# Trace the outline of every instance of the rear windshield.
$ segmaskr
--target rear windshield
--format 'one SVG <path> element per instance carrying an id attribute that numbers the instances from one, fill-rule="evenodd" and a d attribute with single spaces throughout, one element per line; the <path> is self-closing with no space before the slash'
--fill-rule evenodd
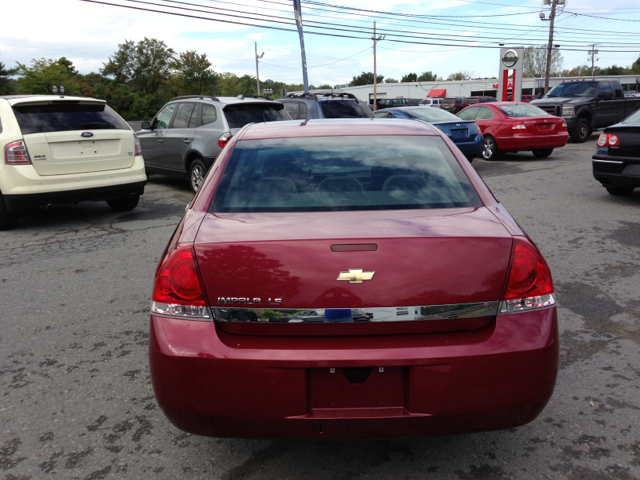
<path id="1" fill-rule="evenodd" d="M 427 109 L 423 108 L 417 109 L 406 109 L 401 111 L 406 114 L 410 117 L 419 119 L 428 122 L 437 122 L 446 121 L 459 122 L 460 118 L 444 110 L 431 108 Z"/>
<path id="2" fill-rule="evenodd" d="M 638 110 L 631 115 L 624 119 L 621 123 L 630 124 L 640 124 L 640 110 Z"/>
<path id="3" fill-rule="evenodd" d="M 341 100 L 333 101 L 330 100 L 326 101 L 320 102 L 323 114 L 325 118 L 372 118 L 372 113 L 368 107 L 364 107 L 362 103 L 357 103 L 354 101 L 347 101 Z"/>
<path id="4" fill-rule="evenodd" d="M 467 98 L 464 103 L 473 104 L 479 103 L 479 99 L 477 98 Z"/>
<path id="5" fill-rule="evenodd" d="M 241 141 L 236 146 L 226 167 L 210 208 L 210 212 L 290 212 L 419 209 L 477 207 L 483 205 L 462 169 L 442 138 L 428 136 L 345 136 L 320 138 L 295 138 Z"/>
<path id="6" fill-rule="evenodd" d="M 229 105 L 224 108 L 224 112 L 230 128 L 241 128 L 250 123 L 260 123 L 284 120 L 290 120 L 290 118 L 284 109 L 284 105 L 280 103 L 275 104 L 265 103 L 251 103 L 249 104 L 239 104 Z"/>
<path id="7" fill-rule="evenodd" d="M 545 111 L 531 104 L 523 103 L 524 104 L 504 105 L 497 107 L 509 117 L 527 117 L 548 116 L 549 114 Z"/>
<path id="8" fill-rule="evenodd" d="M 40 104 L 14 105 L 13 110 L 23 135 L 37 133 L 45 133 L 65 131 L 107 129 L 114 129 L 131 130 L 130 126 L 116 113 L 105 104 L 82 103 L 69 101 L 57 101 L 52 103 Z"/>

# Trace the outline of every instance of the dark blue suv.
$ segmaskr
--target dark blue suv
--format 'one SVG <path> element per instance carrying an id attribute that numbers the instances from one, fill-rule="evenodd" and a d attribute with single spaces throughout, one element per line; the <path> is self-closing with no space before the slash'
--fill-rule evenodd
<path id="1" fill-rule="evenodd" d="M 277 100 L 284 104 L 285 109 L 292 119 L 300 119 L 304 120 L 308 119 L 339 118 L 373 118 L 373 113 L 367 104 L 359 100 L 355 95 L 348 93 L 319 93 L 315 94 L 289 94 L 287 97 Z"/>

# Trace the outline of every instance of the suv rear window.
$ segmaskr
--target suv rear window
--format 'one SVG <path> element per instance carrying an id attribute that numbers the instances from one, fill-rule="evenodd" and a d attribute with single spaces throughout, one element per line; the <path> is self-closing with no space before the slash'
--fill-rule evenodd
<path id="1" fill-rule="evenodd" d="M 371 118 L 372 114 L 368 107 L 364 107 L 361 103 L 357 103 L 354 101 L 347 101 L 341 100 L 333 101 L 329 100 L 320 102 L 323 114 L 325 118 Z"/>
<path id="2" fill-rule="evenodd" d="M 250 123 L 259 123 L 284 120 L 291 120 L 284 111 L 284 105 L 280 103 L 272 103 L 258 103 L 238 104 L 228 105 L 223 109 L 230 128 L 240 128 Z"/>
<path id="3" fill-rule="evenodd" d="M 87 103 L 80 103 L 76 101 L 56 101 L 51 103 L 41 104 L 19 104 L 12 107 L 23 135 L 30 134 L 80 130 L 113 129 L 131 130 L 130 126 L 115 112 L 105 104 Z"/>
<path id="4" fill-rule="evenodd" d="M 295 138 L 242 141 L 238 142 L 226 167 L 210 208 L 210 212 L 290 212 L 418 209 L 478 207 L 483 205 L 466 175 L 442 138 L 429 136 L 346 136 L 326 138 Z"/>

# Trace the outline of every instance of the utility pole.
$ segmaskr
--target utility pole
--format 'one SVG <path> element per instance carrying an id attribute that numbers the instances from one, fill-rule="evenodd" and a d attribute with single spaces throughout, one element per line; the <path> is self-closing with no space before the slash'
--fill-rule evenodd
<path id="1" fill-rule="evenodd" d="M 592 66 L 591 69 L 591 76 L 593 77 L 595 73 L 595 69 L 594 60 L 595 56 L 599 53 L 599 51 L 595 49 L 596 45 L 597 44 L 592 44 L 592 49 L 588 51 L 588 55 L 590 56 Z"/>
<path id="2" fill-rule="evenodd" d="M 376 36 L 376 23 L 374 20 L 373 31 L 373 38 L 372 36 L 373 44 L 374 68 L 374 81 L 373 83 L 374 87 L 373 110 L 376 111 L 377 109 L 377 75 L 376 52 L 376 43 L 381 40 L 385 38 L 385 36 Z"/>
<path id="3" fill-rule="evenodd" d="M 547 57 L 545 75 L 545 87 L 544 91 L 545 95 L 549 90 L 549 83 L 551 62 L 553 43 L 553 35 L 555 15 L 557 2 L 559 0 L 552 0 L 550 17 L 550 21 L 549 38 L 547 48 Z"/>
<path id="4" fill-rule="evenodd" d="M 260 93 L 259 70 L 258 65 L 258 60 L 264 57 L 264 52 L 259 56 L 258 57 L 257 48 L 257 42 L 254 42 L 255 46 L 256 69 L 257 90 L 257 94 L 259 97 Z"/>

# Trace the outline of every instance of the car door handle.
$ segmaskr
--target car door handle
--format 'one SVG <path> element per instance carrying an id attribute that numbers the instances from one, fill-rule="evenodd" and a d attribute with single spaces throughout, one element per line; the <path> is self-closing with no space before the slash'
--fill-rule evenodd
<path id="1" fill-rule="evenodd" d="M 187 138 L 183 139 L 183 141 L 185 144 L 189 144 L 190 143 L 190 139 L 185 139 Z"/>
<path id="2" fill-rule="evenodd" d="M 163 143 L 163 138 L 159 138 L 157 139 L 158 143 Z"/>

